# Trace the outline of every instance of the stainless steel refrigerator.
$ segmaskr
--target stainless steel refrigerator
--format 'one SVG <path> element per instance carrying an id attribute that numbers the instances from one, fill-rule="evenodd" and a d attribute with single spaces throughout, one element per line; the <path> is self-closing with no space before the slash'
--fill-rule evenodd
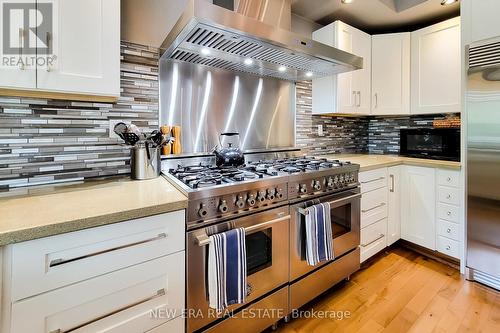
<path id="1" fill-rule="evenodd" d="M 467 161 L 467 238 L 466 275 L 468 279 L 477 281 L 500 290 L 500 39 L 486 43 L 469 45 L 467 53 L 468 70 L 467 75 L 466 109 Z"/>

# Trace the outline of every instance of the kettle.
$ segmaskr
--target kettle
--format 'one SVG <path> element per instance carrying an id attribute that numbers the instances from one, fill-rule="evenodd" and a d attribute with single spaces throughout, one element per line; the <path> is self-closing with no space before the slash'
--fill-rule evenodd
<path id="1" fill-rule="evenodd" d="M 235 132 L 228 132 L 224 133 L 221 133 L 219 137 L 219 143 L 221 148 L 219 150 L 217 145 L 213 152 L 216 158 L 216 164 L 218 167 L 223 166 L 240 166 L 245 163 L 244 154 L 238 146 L 234 147 L 232 143 L 228 143 L 227 147 L 223 147 L 221 138 L 225 136 L 230 137 L 235 136 L 239 136 L 239 133 Z"/>

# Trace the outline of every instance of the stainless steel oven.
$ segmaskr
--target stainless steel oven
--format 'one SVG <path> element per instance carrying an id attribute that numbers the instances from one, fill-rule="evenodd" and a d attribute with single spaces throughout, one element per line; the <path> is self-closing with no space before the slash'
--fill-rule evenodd
<path id="1" fill-rule="evenodd" d="M 320 267 L 329 262 L 322 263 L 315 266 L 309 266 L 305 260 L 305 224 L 304 217 L 299 210 L 318 203 L 329 202 L 331 207 L 330 214 L 332 224 L 334 255 L 337 258 L 348 252 L 358 248 L 360 241 L 360 201 L 361 195 L 359 187 L 343 192 L 325 196 L 312 200 L 296 204 L 290 207 L 291 214 L 290 237 L 290 280 L 291 282 Z"/>
<path id="2" fill-rule="evenodd" d="M 187 320 L 188 332 L 192 332 L 204 327 L 218 319 L 214 311 L 210 310 L 208 304 L 207 280 L 208 236 L 235 228 L 244 227 L 246 232 L 247 277 L 247 304 L 260 297 L 278 288 L 286 285 L 288 281 L 289 243 L 289 226 L 290 222 L 289 205 L 282 207 L 224 222 L 208 227 L 191 231 L 187 235 L 187 307 L 192 313 Z M 287 310 L 288 303 L 284 300 L 281 304 L 272 304 L 272 307 L 282 308 L 284 314 Z M 228 307 L 229 312 L 244 306 L 241 304 Z"/>

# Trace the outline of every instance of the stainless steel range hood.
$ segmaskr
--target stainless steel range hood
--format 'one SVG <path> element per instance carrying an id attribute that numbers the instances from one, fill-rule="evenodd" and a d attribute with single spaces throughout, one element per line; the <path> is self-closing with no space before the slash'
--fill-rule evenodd
<path id="1" fill-rule="evenodd" d="M 298 81 L 327 76 L 362 68 L 363 59 L 357 56 L 309 39 L 279 27 L 284 6 L 278 4 L 291 0 L 239 0 L 237 12 L 214 5 L 206 0 L 189 0 L 185 10 L 162 44 L 162 57 L 234 71 L 238 71 L 292 81 Z M 278 24 L 268 24 L 274 20 Z"/>

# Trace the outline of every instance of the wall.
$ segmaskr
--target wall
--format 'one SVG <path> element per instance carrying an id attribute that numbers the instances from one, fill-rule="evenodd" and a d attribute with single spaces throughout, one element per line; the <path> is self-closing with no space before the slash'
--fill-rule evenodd
<path id="1" fill-rule="evenodd" d="M 369 122 L 368 118 L 342 117 L 320 116 L 312 116 L 312 85 L 311 81 L 297 82 L 296 91 L 297 100 L 296 103 L 296 142 L 298 147 L 307 149 L 308 153 L 315 155 L 337 153 L 360 153 L 368 151 L 368 128 Z M 319 136 L 317 130 L 318 125 L 323 125 L 324 136 Z"/>
<path id="2" fill-rule="evenodd" d="M 60 182 L 102 176 L 129 173 L 129 149 L 121 145 L 118 139 L 109 138 L 109 125 L 119 120 L 133 123 L 142 128 L 150 130 L 158 127 L 158 49 L 122 42 L 121 49 L 121 96 L 117 102 L 113 104 L 22 98 L 0 97 L 0 189 L 30 185 Z"/>
<path id="3" fill-rule="evenodd" d="M 400 141 L 399 132 L 400 128 L 431 128 L 434 120 L 447 117 L 441 114 L 435 115 L 402 116 L 394 117 L 337 117 L 312 115 L 312 85 L 310 81 L 297 83 L 297 111 L 296 135 L 297 145 L 307 149 L 309 153 L 315 155 L 329 153 L 360 153 L 383 154 L 398 154 Z M 318 136 L 317 130 L 318 125 L 323 125 L 324 136 Z"/>

